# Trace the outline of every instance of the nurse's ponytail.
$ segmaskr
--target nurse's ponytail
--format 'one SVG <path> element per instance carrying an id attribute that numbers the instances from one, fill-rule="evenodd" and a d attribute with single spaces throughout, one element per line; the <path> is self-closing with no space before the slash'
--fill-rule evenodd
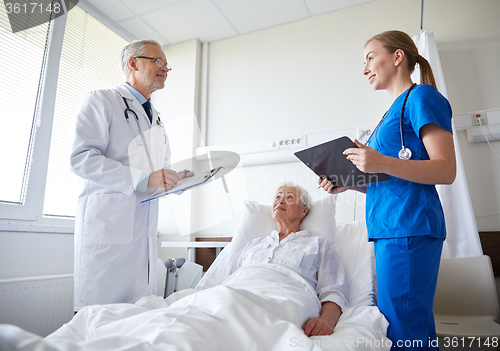
<path id="1" fill-rule="evenodd" d="M 432 69 L 429 62 L 423 57 L 419 55 L 418 55 L 416 63 L 419 64 L 420 70 L 420 76 L 421 84 L 428 84 L 432 85 L 437 89 L 436 83 L 434 77 Z"/>
<path id="2" fill-rule="evenodd" d="M 417 47 L 409 35 L 401 31 L 391 30 L 393 31 L 387 31 L 374 36 L 369 40 L 367 42 L 365 46 L 371 41 L 376 40 L 380 42 L 390 53 L 394 53 L 396 50 L 400 49 L 404 51 L 407 60 L 408 70 L 411 75 L 413 73 L 416 64 L 419 64 L 420 70 L 421 84 L 428 84 L 432 85 L 437 89 L 432 69 L 428 61 L 423 57 L 419 55 Z"/>

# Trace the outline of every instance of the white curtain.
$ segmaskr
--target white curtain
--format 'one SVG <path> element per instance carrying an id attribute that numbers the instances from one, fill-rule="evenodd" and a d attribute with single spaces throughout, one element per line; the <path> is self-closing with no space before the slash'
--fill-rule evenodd
<path id="1" fill-rule="evenodd" d="M 442 257 L 447 258 L 478 256 L 483 254 L 480 241 L 467 182 L 463 165 L 462 157 L 456 134 L 456 130 L 453 122 L 453 130 L 457 167 L 457 174 L 454 183 L 450 185 L 438 185 L 437 190 L 443 206 L 445 215 L 447 232 L 447 238 L 444 243 Z M 427 59 L 431 65 L 438 89 L 447 98 L 447 91 L 439 55 L 434 37 L 433 32 L 425 31 L 418 36 L 412 37 L 418 48 L 420 55 Z M 420 83 L 420 71 L 417 64 L 415 71 L 412 76 L 413 82 Z"/>

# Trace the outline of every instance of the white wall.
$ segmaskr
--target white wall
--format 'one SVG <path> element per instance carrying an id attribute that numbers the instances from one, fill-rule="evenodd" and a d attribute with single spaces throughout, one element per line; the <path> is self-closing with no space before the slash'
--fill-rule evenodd
<path id="1" fill-rule="evenodd" d="M 73 273 L 73 235 L 62 233 L 51 233 L 2 231 L 0 234 L 0 279 L 6 279 L 16 277 L 24 277 L 63 274 L 69 274 Z"/>
<path id="2" fill-rule="evenodd" d="M 455 113 L 461 113 L 500 108 L 500 68 L 498 64 L 498 57 L 500 57 L 500 37 L 479 39 L 474 41 L 468 40 L 452 42 L 437 43 L 447 84 L 448 94 Z M 457 132 L 477 224 L 480 231 L 500 231 L 500 161 L 486 142 L 468 144 L 465 131 Z M 491 143 L 497 154 L 500 154 L 500 141 Z M 496 10 L 496 14 L 500 15 L 500 10 Z"/>
<path id="3" fill-rule="evenodd" d="M 418 34 L 420 15 L 419 2 L 411 0 L 383 0 L 351 8 L 302 21 L 210 44 L 209 63 L 208 141 L 209 145 L 241 142 L 259 138 L 273 137 L 280 133 L 315 132 L 376 123 L 388 107 L 389 97 L 386 92 L 373 92 L 362 72 L 363 68 L 363 46 L 367 39 L 380 31 L 397 28 L 413 35 Z M 439 45 L 452 44 L 473 38 L 484 43 L 486 58 L 479 60 L 460 57 L 460 64 L 447 67 L 445 56 L 443 66 L 449 85 L 472 82 L 474 90 L 483 83 L 491 92 L 488 96 L 469 98 L 467 88 L 458 89 L 448 88 L 455 113 L 482 108 L 497 108 L 499 84 L 496 50 L 492 48 L 500 39 L 500 3 L 495 0 L 464 1 L 454 0 L 426 1 L 424 16 L 424 29 L 433 31 Z M 240 127 L 245 133 L 229 133 L 230 127 Z M 466 100 L 473 100 L 475 104 L 463 105 Z M 459 56 L 468 51 L 460 50 L 454 56 Z M 483 52 L 475 54 L 478 59 L 482 56 Z"/>
<path id="4" fill-rule="evenodd" d="M 152 101 L 154 106 L 159 112 L 169 138 L 172 154 L 172 168 L 179 171 L 185 168 L 190 169 L 190 160 L 193 155 L 194 146 L 197 146 L 199 137 L 200 83 L 201 56 L 202 46 L 196 39 L 177 45 L 164 48 L 167 59 L 173 70 L 169 73 L 165 88 L 156 92 L 152 96 Z M 171 257 L 187 257 L 186 249 L 164 249 L 160 247 L 162 241 L 190 241 L 192 229 L 192 213 L 191 209 L 194 205 L 191 196 L 174 196 L 160 198 L 159 234 L 158 238 L 159 256 L 164 260 Z"/>

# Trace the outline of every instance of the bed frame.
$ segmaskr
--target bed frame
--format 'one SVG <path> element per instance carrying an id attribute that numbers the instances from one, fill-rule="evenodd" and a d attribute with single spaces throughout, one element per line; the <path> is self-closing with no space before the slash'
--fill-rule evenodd
<path id="1" fill-rule="evenodd" d="M 488 231 L 486 232 L 479 232 L 480 239 L 484 255 L 488 255 L 491 260 L 495 277 L 500 277 L 500 231 Z"/>

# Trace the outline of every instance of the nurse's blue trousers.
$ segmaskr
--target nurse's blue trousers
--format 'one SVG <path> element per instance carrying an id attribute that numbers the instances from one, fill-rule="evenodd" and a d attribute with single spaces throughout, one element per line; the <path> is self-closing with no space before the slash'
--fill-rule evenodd
<path id="1" fill-rule="evenodd" d="M 385 316 L 389 323 L 387 336 L 393 343 L 391 350 L 439 350 L 437 345 L 434 318 L 432 311 L 443 242 L 444 240 L 427 236 L 415 236 L 411 237 L 381 239 L 375 239 L 374 243 L 376 263 L 378 298 L 378 307 Z"/>

